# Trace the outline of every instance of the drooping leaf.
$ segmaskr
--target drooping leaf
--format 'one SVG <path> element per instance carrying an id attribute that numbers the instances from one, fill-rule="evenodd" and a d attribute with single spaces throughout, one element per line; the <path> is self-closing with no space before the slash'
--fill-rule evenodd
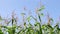
<path id="1" fill-rule="evenodd" d="M 38 20 L 32 16 L 31 17 L 36 21 Z"/>

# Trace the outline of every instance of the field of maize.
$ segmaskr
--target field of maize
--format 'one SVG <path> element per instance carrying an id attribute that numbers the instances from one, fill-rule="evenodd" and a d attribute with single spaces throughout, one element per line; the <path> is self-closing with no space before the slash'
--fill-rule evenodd
<path id="1" fill-rule="evenodd" d="M 58 23 L 53 27 L 52 27 L 50 23 L 53 22 L 53 19 L 48 16 L 50 15 L 47 15 L 48 20 L 47 23 L 48 24 L 42 24 L 44 25 L 40 24 L 44 21 L 41 19 L 41 15 L 42 16 L 45 14 L 41 13 L 44 8 L 44 6 L 41 6 L 40 8 L 36 10 L 36 14 L 38 17 L 38 19 L 34 17 L 31 15 L 27 17 L 26 16 L 26 20 L 24 19 L 25 13 L 21 13 L 23 17 L 23 27 L 21 26 L 16 25 L 17 23 L 17 18 L 13 16 L 15 15 L 13 13 L 11 17 L 13 17 L 8 20 L 7 18 L 7 20 L 2 18 L 0 15 L 0 21 L 5 21 L 6 25 L 5 26 L 2 24 L 0 24 L 0 34 L 60 34 L 60 29 Z M 34 25 L 33 26 L 30 22 L 31 18 L 35 21 Z M 11 26 L 9 26 L 9 23 L 11 23 Z M 29 24 L 26 23 L 27 21 L 28 23 Z M 39 20 L 39 21 L 38 22 L 38 20 Z"/>

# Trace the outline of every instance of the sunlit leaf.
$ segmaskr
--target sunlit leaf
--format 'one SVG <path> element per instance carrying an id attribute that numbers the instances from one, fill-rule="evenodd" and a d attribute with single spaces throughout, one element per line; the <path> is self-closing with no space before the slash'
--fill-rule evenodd
<path id="1" fill-rule="evenodd" d="M 32 19 L 31 18 L 30 16 L 27 18 L 28 22 Z"/>
<path id="2" fill-rule="evenodd" d="M 37 11 L 41 11 L 46 8 L 44 6 L 40 6 L 42 7 Z"/>

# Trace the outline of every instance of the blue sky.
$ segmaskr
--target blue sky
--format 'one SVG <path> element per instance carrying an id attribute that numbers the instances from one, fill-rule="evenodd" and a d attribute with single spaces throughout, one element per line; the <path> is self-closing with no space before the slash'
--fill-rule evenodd
<path id="1" fill-rule="evenodd" d="M 59 5 L 60 1 L 60 0 L 43 0 L 43 2 L 46 7 L 46 9 L 52 17 L 57 18 L 60 16 L 60 6 L 59 8 L 60 4 Z"/>
<path id="2" fill-rule="evenodd" d="M 51 16 L 54 20 L 54 22 L 55 24 L 58 19 L 59 21 L 60 11 L 60 6 L 59 8 L 60 4 L 59 5 L 60 1 L 60 0 L 42 0 L 42 1 L 45 6 L 45 11 L 46 11 L 50 14 L 50 18 Z"/>
<path id="3" fill-rule="evenodd" d="M 26 12 L 30 10 L 31 10 L 33 14 L 34 16 L 34 13 L 33 13 L 35 8 L 38 7 L 40 0 L 0 0 L 0 14 L 2 17 L 6 17 L 9 16 L 10 17 L 13 10 L 15 10 L 15 12 L 17 15 L 17 16 L 21 17 L 20 14 L 22 12 L 24 12 L 23 8 L 25 5 L 27 7 L 27 11 L 24 11 L 27 13 L 29 12 Z M 55 20 L 58 18 L 59 18 L 60 14 L 60 3 L 59 5 L 60 1 L 60 0 L 41 0 L 42 4 L 45 5 L 44 13 L 47 12 L 49 13 L 51 17 Z"/>

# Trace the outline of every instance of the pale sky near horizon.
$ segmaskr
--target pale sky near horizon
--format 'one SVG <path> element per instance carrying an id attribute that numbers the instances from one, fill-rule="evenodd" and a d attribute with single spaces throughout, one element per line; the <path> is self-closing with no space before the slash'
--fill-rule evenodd
<path id="1" fill-rule="evenodd" d="M 0 15 L 3 17 L 11 16 L 12 11 L 15 10 L 15 13 L 17 13 L 17 16 L 21 17 L 19 16 L 22 11 L 23 13 L 23 7 L 26 6 L 28 10 L 32 10 L 30 11 L 34 12 L 34 10 L 37 6 L 38 8 L 38 2 L 39 4 L 40 0 L 0 0 Z M 60 13 L 60 0 L 41 0 L 43 5 L 45 6 L 44 12 L 45 14 L 46 10 L 55 21 L 58 17 L 59 19 Z M 26 11 L 26 13 L 27 13 L 27 12 Z"/>

